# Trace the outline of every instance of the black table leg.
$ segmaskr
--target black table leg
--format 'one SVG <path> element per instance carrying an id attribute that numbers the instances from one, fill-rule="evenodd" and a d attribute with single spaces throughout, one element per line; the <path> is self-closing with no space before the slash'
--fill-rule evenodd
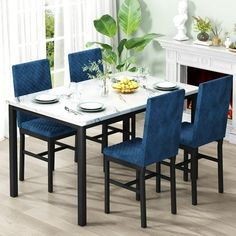
<path id="1" fill-rule="evenodd" d="M 136 136 L 136 115 L 134 114 L 132 114 L 131 119 L 131 137 L 133 140 Z"/>
<path id="2" fill-rule="evenodd" d="M 17 197 L 18 195 L 18 183 L 17 164 L 17 134 L 16 115 L 16 111 L 10 104 L 9 107 L 9 162 L 10 182 L 10 196 L 13 197 Z"/>
<path id="3" fill-rule="evenodd" d="M 77 165 L 78 184 L 77 188 L 78 194 L 78 225 L 83 226 L 87 225 L 87 217 L 86 188 L 86 128 L 82 127 L 79 127 L 77 131 L 77 141 L 76 145 L 77 159 L 78 160 Z"/>
<path id="4" fill-rule="evenodd" d="M 123 141 L 129 140 L 130 134 L 130 120 L 128 116 L 124 118 L 123 121 Z"/>

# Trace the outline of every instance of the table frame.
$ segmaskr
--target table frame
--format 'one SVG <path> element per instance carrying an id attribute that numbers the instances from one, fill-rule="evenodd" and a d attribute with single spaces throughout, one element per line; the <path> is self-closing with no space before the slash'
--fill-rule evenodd
<path id="1" fill-rule="evenodd" d="M 24 112 L 33 115 L 40 117 L 45 117 L 71 127 L 77 129 L 76 140 L 76 155 L 78 159 L 77 164 L 77 192 L 78 220 L 78 225 L 83 226 L 87 225 L 87 207 L 86 178 L 86 129 L 102 124 L 108 125 L 108 124 L 117 122 L 123 119 L 123 128 L 125 132 L 123 134 L 123 140 L 127 140 L 131 137 L 135 137 L 135 132 L 130 133 L 130 126 L 129 117 L 135 116 L 135 114 L 140 113 L 145 111 L 145 108 L 140 109 L 124 114 L 88 125 L 84 126 L 81 126 L 73 124 L 60 120 L 27 110 L 9 104 L 9 155 L 10 187 L 10 197 L 18 197 L 18 174 L 17 165 L 18 167 L 17 158 L 17 128 L 16 115 L 18 111 Z M 196 101 L 197 93 L 186 96 L 185 98 L 189 98 L 192 99 L 193 103 L 191 114 L 192 118 L 191 121 L 193 122 L 195 110 L 195 105 Z M 107 146 L 107 142 L 103 145 Z M 131 128 L 134 130 L 135 126 Z"/>

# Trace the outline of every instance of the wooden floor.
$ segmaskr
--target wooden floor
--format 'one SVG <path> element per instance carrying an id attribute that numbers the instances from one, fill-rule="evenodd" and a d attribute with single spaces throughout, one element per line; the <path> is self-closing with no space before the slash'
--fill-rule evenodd
<path id="1" fill-rule="evenodd" d="M 6 236 L 33 236 L 52 235 L 59 236 L 63 235 L 102 236 L 118 236 L 125 235 L 129 236 L 164 235 L 198 236 L 202 235 L 215 236 L 236 235 L 236 145 L 224 142 L 224 161 L 225 193 L 221 194 L 217 193 L 217 173 L 216 164 L 204 160 L 200 160 L 199 169 L 198 192 L 198 206 L 191 206 L 190 182 L 182 182 L 182 174 L 177 171 L 177 215 L 171 215 L 170 210 L 170 199 L 169 182 L 163 181 L 163 192 L 158 194 L 155 191 L 155 179 L 148 180 L 146 189 L 147 197 L 147 210 L 148 228 L 140 229 L 140 213 L 139 202 L 135 201 L 134 193 L 112 186 L 111 191 L 111 214 L 107 215 L 103 213 L 103 196 L 104 188 L 103 181 L 102 160 L 100 150 L 100 145 L 88 141 L 87 146 L 88 151 L 87 170 L 87 188 L 88 224 L 85 228 L 77 226 L 76 165 L 73 161 L 73 151 L 61 151 L 56 156 L 56 169 L 54 175 L 54 193 L 48 194 L 47 189 L 47 165 L 43 162 L 30 157 L 26 161 L 26 181 L 19 183 L 19 198 L 9 198 L 8 148 L 8 140 L 0 142 L 0 234 Z M 134 176 L 133 172 L 116 165 L 112 165 L 113 178 L 128 180 Z M 27 137 L 27 147 L 35 151 L 41 151 L 46 148 L 46 144 Z M 206 146 L 202 149 L 208 154 L 215 154 L 215 144 Z M 115 135 L 110 140 L 110 144 L 120 141 L 120 136 Z M 142 116 L 139 116 L 137 127 L 141 127 L 143 123 Z M 177 159 L 182 160 L 181 150 Z M 142 130 L 138 129 L 138 134 L 142 135 Z M 164 167 L 164 173 L 168 173 L 168 169 Z M 66 141 L 72 143 L 73 138 Z M 98 131 L 98 127 L 91 132 Z"/>

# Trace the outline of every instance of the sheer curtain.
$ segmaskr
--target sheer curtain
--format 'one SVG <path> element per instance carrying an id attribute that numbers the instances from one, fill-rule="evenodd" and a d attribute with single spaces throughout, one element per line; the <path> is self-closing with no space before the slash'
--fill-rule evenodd
<path id="1" fill-rule="evenodd" d="M 0 52 L 0 71 L 1 79 L 0 108 L 0 140 L 7 136 L 8 130 L 7 113 L 8 115 L 6 100 L 12 96 L 13 96 L 13 88 L 11 66 L 14 64 L 46 57 L 45 32 L 44 0 L 23 0 L 19 1 L 11 0 L 1 0 L 0 3 Z"/>
<path id="2" fill-rule="evenodd" d="M 65 71 L 64 84 L 69 82 L 68 55 L 68 53 L 79 51 L 85 49 L 85 46 L 88 41 L 101 41 L 105 42 L 110 43 L 109 38 L 103 36 L 97 33 L 93 25 L 93 21 L 98 18 L 105 14 L 109 14 L 116 18 L 116 0 L 70 0 L 72 1 L 64 0 L 60 0 L 63 1 L 63 11 L 55 15 L 63 17 L 63 22 L 55 17 L 55 37 L 60 35 L 62 29 L 57 24 L 63 25 L 64 41 L 63 47 L 59 43 L 55 43 L 55 68 L 58 64 L 60 67 L 63 59 Z"/>

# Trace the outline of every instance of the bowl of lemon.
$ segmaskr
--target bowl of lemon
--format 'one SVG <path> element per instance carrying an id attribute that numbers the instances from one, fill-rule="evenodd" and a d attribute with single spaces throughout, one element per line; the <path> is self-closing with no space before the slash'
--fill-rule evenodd
<path id="1" fill-rule="evenodd" d="M 124 77 L 117 82 L 112 85 L 113 89 L 114 89 L 121 93 L 132 93 L 138 89 L 139 85 L 136 81 L 132 79 L 127 77 Z"/>

